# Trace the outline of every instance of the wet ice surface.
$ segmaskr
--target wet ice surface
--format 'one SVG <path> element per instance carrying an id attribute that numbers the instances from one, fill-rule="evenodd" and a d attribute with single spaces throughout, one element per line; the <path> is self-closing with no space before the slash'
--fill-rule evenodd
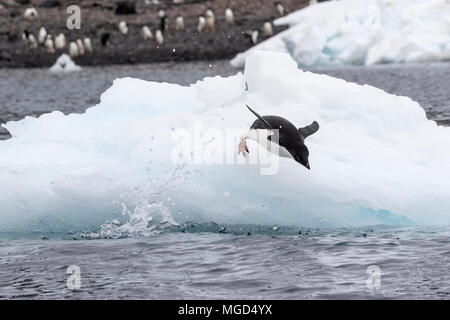
<path id="1" fill-rule="evenodd" d="M 0 298 L 102 299 L 118 298 L 141 299 L 213 299 L 217 298 L 254 299 L 378 299 L 383 298 L 404 299 L 408 298 L 445 299 L 450 298 L 450 228 L 391 228 L 379 226 L 372 228 L 328 230 L 303 230 L 302 235 L 293 236 L 273 235 L 236 235 L 215 233 L 172 233 L 146 238 L 80 241 L 62 240 L 0 240 Z M 75 291 L 67 289 L 66 282 L 69 276 L 66 272 L 69 265 L 79 265 L 81 272 L 81 288 Z M 370 264 L 378 266 L 381 271 L 381 289 L 367 289 L 367 268 Z"/>

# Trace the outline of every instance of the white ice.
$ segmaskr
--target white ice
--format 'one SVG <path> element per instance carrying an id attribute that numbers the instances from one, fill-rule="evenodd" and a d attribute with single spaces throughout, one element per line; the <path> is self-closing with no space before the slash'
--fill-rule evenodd
<path id="1" fill-rule="evenodd" d="M 328 227 L 382 224 L 450 224 L 450 128 L 438 127 L 434 121 L 429 121 L 419 104 L 406 97 L 395 96 L 370 86 L 362 86 L 332 77 L 299 70 L 295 61 L 287 54 L 259 51 L 248 57 L 244 73 L 225 78 L 207 78 L 190 86 L 151 82 L 130 78 L 118 79 L 101 97 L 101 102 L 84 113 L 67 115 L 55 112 L 35 118 L 30 117 L 4 125 L 14 137 L 0 143 L 0 231 L 77 231 L 101 225 L 110 220 L 131 221 L 140 227 L 165 221 L 174 224 L 190 221 L 277 226 L 307 226 Z M 247 103 L 262 115 L 275 114 L 287 118 L 297 126 L 306 126 L 316 119 L 320 124 L 320 131 L 307 139 L 310 155 L 311 172 L 292 160 L 267 154 L 272 160 L 279 159 L 279 171 L 273 175 L 260 175 L 265 163 L 245 163 L 242 157 L 236 158 L 238 137 L 246 132 L 256 118 L 244 107 Z M 204 153 L 199 163 L 179 165 L 172 161 L 179 151 L 191 144 Z M 197 141 L 180 140 L 178 134 L 184 130 L 189 133 L 201 132 Z M 215 147 L 220 152 L 228 164 L 216 163 L 211 155 Z M 222 142 L 223 132 L 236 132 L 236 141 Z M 257 144 L 249 142 L 250 156 L 262 150 Z"/>
<path id="2" fill-rule="evenodd" d="M 58 57 L 58 58 L 55 63 L 49 70 L 52 72 L 60 72 L 65 73 L 79 71 L 81 70 L 81 67 L 77 65 L 76 64 L 70 57 L 70 56 L 64 53 Z"/>
<path id="3" fill-rule="evenodd" d="M 322 2 L 292 13 L 275 21 L 275 25 L 288 25 L 288 29 L 236 56 L 231 62 L 233 66 L 243 67 L 246 58 L 253 50 L 269 50 L 289 53 L 297 62 L 301 66 L 366 65 L 381 63 L 391 63 L 437 61 L 450 59 L 450 0 L 342 0 Z"/>

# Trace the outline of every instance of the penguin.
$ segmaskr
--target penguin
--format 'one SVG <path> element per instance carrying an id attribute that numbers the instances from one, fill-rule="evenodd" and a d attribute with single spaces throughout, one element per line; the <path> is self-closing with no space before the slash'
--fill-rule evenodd
<path id="1" fill-rule="evenodd" d="M 234 15 L 232 9 L 228 8 L 225 11 L 225 19 L 228 24 L 233 24 L 234 22 Z"/>
<path id="2" fill-rule="evenodd" d="M 22 39 L 24 42 L 28 42 L 28 38 L 30 33 L 29 32 L 26 28 L 22 33 Z"/>
<path id="3" fill-rule="evenodd" d="M 108 33 L 103 33 L 101 36 L 101 43 L 103 46 L 107 46 L 110 42 L 110 34 Z"/>
<path id="4" fill-rule="evenodd" d="M 38 37 L 38 41 L 40 44 L 44 43 L 44 40 L 45 42 L 47 36 L 47 32 L 45 28 L 42 25 L 39 31 Z"/>
<path id="5" fill-rule="evenodd" d="M 310 171 L 309 155 L 309 151 L 304 142 L 306 138 L 319 130 L 319 124 L 315 121 L 307 127 L 297 129 L 290 121 L 278 116 L 261 116 L 247 105 L 247 108 L 257 117 L 246 134 L 242 136 L 238 145 L 238 154 L 242 153 L 245 157 L 249 151 L 245 141 L 248 139 L 254 140 L 269 151 L 282 157 L 291 158 L 305 167 Z M 279 146 L 273 146 L 274 143 Z"/>
<path id="6" fill-rule="evenodd" d="M 158 11 L 158 15 L 160 19 L 160 31 L 162 32 L 166 32 L 164 31 L 168 30 L 169 22 L 168 18 L 165 13 L 165 11 L 161 9 L 161 10 Z"/>
<path id="7" fill-rule="evenodd" d="M 209 8 L 206 12 L 206 25 L 208 30 L 210 31 L 214 31 L 215 27 L 215 17 L 214 12 L 210 9 Z"/>
<path id="8" fill-rule="evenodd" d="M 251 32 L 251 40 L 253 45 L 257 44 L 259 35 L 259 30 L 255 29 Z"/>
<path id="9" fill-rule="evenodd" d="M 184 20 L 183 16 L 178 16 L 175 21 L 175 29 L 178 30 L 184 30 L 185 28 Z"/>
<path id="10" fill-rule="evenodd" d="M 63 33 L 61 33 L 55 37 L 55 42 L 54 40 L 55 45 L 55 49 L 57 50 L 61 50 L 65 47 L 66 43 L 65 37 Z"/>
<path id="11" fill-rule="evenodd" d="M 285 14 L 285 9 L 282 3 L 280 2 L 276 2 L 275 5 L 279 15 L 282 16 L 286 15 Z"/>
<path id="12" fill-rule="evenodd" d="M 205 30 L 206 24 L 206 20 L 204 16 L 203 15 L 199 15 L 198 19 L 198 23 L 197 30 L 199 33 L 203 32 L 204 28 Z"/>
<path id="13" fill-rule="evenodd" d="M 37 18 L 38 16 L 38 12 L 34 7 L 30 7 L 26 9 L 25 8 L 24 14 L 24 18 L 28 20 L 33 20 Z"/>
<path id="14" fill-rule="evenodd" d="M 78 48 L 77 44 L 73 41 L 69 43 L 69 53 L 72 58 L 74 58 L 78 56 L 79 55 Z"/>
<path id="15" fill-rule="evenodd" d="M 273 36 L 273 30 L 272 23 L 269 21 L 267 20 L 264 22 L 263 29 L 264 36 L 269 37 Z"/>
<path id="16" fill-rule="evenodd" d="M 93 49 L 92 48 L 91 39 L 89 37 L 85 37 L 83 40 L 83 44 L 85 49 L 86 49 L 87 52 L 92 53 Z"/>
<path id="17" fill-rule="evenodd" d="M 44 44 L 46 48 L 48 53 L 54 53 L 55 51 L 54 45 L 51 35 L 47 35 L 46 39 Z"/>
<path id="18" fill-rule="evenodd" d="M 161 30 L 157 30 L 155 34 L 156 38 L 156 40 L 159 46 L 163 45 L 164 43 L 164 38 L 163 34 Z"/>
<path id="19" fill-rule="evenodd" d="M 318 3 L 317 0 L 309 0 L 309 6 L 314 5 Z"/>
<path id="20" fill-rule="evenodd" d="M 84 45 L 81 39 L 77 39 L 76 42 L 76 44 L 78 48 L 78 55 L 83 56 L 85 54 L 85 50 Z"/>
<path id="21" fill-rule="evenodd" d="M 32 49 L 36 49 L 38 47 L 38 43 L 37 43 L 36 39 L 33 34 L 28 34 L 27 41 L 28 46 Z"/>
<path id="22" fill-rule="evenodd" d="M 124 21 L 120 21 L 119 26 L 119 30 L 122 35 L 127 35 L 128 31 L 128 26 L 126 22 Z"/>
<path id="23" fill-rule="evenodd" d="M 147 26 L 143 26 L 142 29 L 142 35 L 144 39 L 144 40 L 148 40 L 154 37 L 153 36 L 153 35 L 149 27 Z"/>

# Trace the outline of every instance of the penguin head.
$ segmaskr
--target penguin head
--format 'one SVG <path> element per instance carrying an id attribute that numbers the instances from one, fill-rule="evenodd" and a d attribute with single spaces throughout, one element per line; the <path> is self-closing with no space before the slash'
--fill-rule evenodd
<path id="1" fill-rule="evenodd" d="M 309 151 L 305 144 L 300 144 L 295 146 L 292 151 L 290 151 L 291 154 L 295 161 L 296 161 L 305 167 L 309 170 L 310 170 L 309 157 Z"/>

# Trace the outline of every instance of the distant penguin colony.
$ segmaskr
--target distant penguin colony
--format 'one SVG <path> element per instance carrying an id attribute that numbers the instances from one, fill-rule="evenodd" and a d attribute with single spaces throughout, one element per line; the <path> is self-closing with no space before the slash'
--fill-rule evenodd
<path id="1" fill-rule="evenodd" d="M 54 53 L 66 49 L 72 58 L 82 56 L 93 51 L 91 38 L 87 37 L 81 37 L 77 39 L 67 39 L 64 33 L 55 34 L 54 39 L 51 34 L 52 30 L 48 30 L 41 24 L 35 36 L 27 30 L 23 30 L 22 38 L 30 49 L 45 48 L 47 53 Z M 230 26 L 236 24 L 236 19 L 232 7 L 226 7 L 223 16 L 217 18 L 212 8 L 206 8 L 205 14 L 200 14 L 195 28 L 198 34 L 205 32 L 215 32 L 217 23 L 223 19 L 225 24 Z M 169 18 L 164 9 L 158 9 L 157 14 L 159 21 L 154 36 L 149 25 L 142 25 L 141 30 L 141 37 L 145 42 L 153 38 L 159 48 L 165 43 L 165 37 L 171 37 L 168 32 L 169 24 Z M 269 37 L 273 36 L 274 32 L 271 20 L 265 20 L 263 26 L 244 33 L 244 36 L 249 38 L 252 45 L 257 45 L 260 36 Z M 42 22 L 38 10 L 34 7 L 28 7 L 23 12 L 24 18 L 30 21 L 38 19 L 37 21 Z M 102 32 L 99 41 L 103 47 L 107 47 L 111 42 L 113 37 L 117 35 L 117 31 Z M 175 17 L 174 24 L 175 31 L 182 31 L 189 28 L 183 15 L 179 14 Z M 128 23 L 123 20 L 116 22 L 118 33 L 122 37 L 128 36 L 130 31 Z M 275 4 L 276 12 L 281 16 L 287 14 L 282 2 L 278 1 Z M 120 14 L 126 14 L 125 10 L 135 14 L 135 4 L 132 8 L 124 7 Z M 182 4 L 184 0 L 173 0 L 173 4 Z M 310 5 L 317 3 L 317 0 L 309 0 Z M 155 4 L 149 0 L 146 5 Z M 31 30 L 36 30 L 36 26 Z"/>
<path id="2" fill-rule="evenodd" d="M 245 156 L 250 152 L 246 144 L 246 140 L 250 139 L 255 141 L 269 151 L 281 157 L 291 158 L 310 170 L 309 155 L 309 151 L 305 144 L 305 139 L 319 130 L 319 124 L 315 121 L 311 124 L 305 127 L 297 129 L 292 123 L 284 118 L 277 116 L 261 116 L 248 106 L 247 107 L 257 118 L 253 123 L 247 133 L 241 137 L 238 147 L 238 154 L 242 153 Z"/>

